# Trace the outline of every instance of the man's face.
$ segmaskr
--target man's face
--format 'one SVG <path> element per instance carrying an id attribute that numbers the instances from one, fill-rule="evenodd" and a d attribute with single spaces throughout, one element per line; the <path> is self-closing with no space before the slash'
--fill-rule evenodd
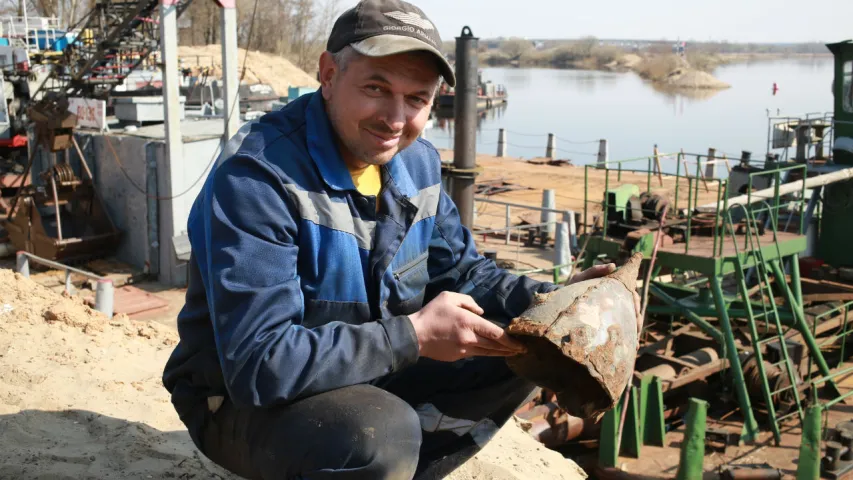
<path id="1" fill-rule="evenodd" d="M 390 161 L 393 156 L 413 143 L 422 131 L 428 119 L 439 74 L 435 61 L 428 52 L 414 52 L 382 57 L 370 57 L 354 54 L 343 72 L 335 64 L 332 55 L 325 51 L 320 60 L 320 70 L 322 90 L 332 124 L 340 142 L 341 155 L 350 167 L 360 168 L 369 164 L 382 165 Z"/>

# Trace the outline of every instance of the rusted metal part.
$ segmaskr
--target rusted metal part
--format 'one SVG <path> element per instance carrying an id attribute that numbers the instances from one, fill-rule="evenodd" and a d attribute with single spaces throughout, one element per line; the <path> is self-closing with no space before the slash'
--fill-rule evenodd
<path id="1" fill-rule="evenodd" d="M 752 396 L 763 401 L 762 386 L 761 379 L 757 363 L 757 358 L 753 355 L 748 358 L 743 364 L 743 372 L 747 390 Z M 763 364 L 768 383 L 772 392 L 780 391 L 790 386 L 790 380 L 784 369 L 765 360 Z M 778 394 L 774 398 L 774 404 L 780 406 L 793 407 L 796 398 L 792 389 L 787 389 Z M 795 373 L 795 380 L 800 383 L 799 375 Z"/>
<path id="2" fill-rule="evenodd" d="M 597 426 L 592 419 L 583 419 L 569 415 L 566 411 L 558 406 L 556 402 L 552 401 L 544 404 L 539 404 L 515 415 L 525 422 L 529 422 L 529 428 L 525 428 L 529 434 L 549 448 L 557 447 L 582 436 L 590 437 L 595 431 Z"/>
<path id="3" fill-rule="evenodd" d="M 502 177 L 498 179 L 478 182 L 475 185 L 475 194 L 478 195 L 488 196 L 521 190 L 533 190 L 533 188 L 505 181 Z"/>
<path id="4" fill-rule="evenodd" d="M 651 376 L 656 376 L 665 381 L 669 381 L 673 380 L 678 376 L 680 372 L 673 366 L 666 363 L 661 364 L 643 371 L 639 372 L 642 377 Z"/>
<path id="5" fill-rule="evenodd" d="M 706 347 L 678 357 L 681 360 L 694 365 L 695 366 L 699 366 L 706 365 L 719 360 L 719 353 L 712 347 Z"/>
<path id="6" fill-rule="evenodd" d="M 726 466 L 721 469 L 721 478 L 725 480 L 780 480 L 782 477 L 782 473 L 780 470 L 766 467 L 746 467 Z"/>
<path id="7" fill-rule="evenodd" d="M 635 254 L 620 270 L 605 277 L 577 283 L 543 295 L 538 295 L 529 309 L 511 323 L 507 331 L 527 346 L 527 353 L 506 359 L 509 367 L 520 376 L 557 393 L 558 404 L 572 415 L 583 418 L 590 418 L 613 408 L 630 380 L 638 344 L 637 315 L 634 299 L 637 275 L 643 254 Z"/>

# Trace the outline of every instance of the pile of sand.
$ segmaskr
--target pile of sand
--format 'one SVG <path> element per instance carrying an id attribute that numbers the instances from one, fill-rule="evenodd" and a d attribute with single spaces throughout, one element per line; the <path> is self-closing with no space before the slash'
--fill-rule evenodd
<path id="1" fill-rule="evenodd" d="M 677 89 L 722 89 L 729 88 L 730 85 L 716 78 L 712 75 L 706 72 L 690 68 L 684 68 L 682 69 L 677 69 L 673 71 L 659 82 L 661 85 Z"/>
<path id="2" fill-rule="evenodd" d="M 161 382 L 162 369 L 177 340 L 177 333 L 168 327 L 118 316 L 111 320 L 86 306 L 80 299 L 65 297 L 8 270 L 0 270 L 0 478 L 41 478 L 64 479 L 93 478 L 233 478 L 201 456 L 195 449 L 171 405 Z"/>
<path id="3" fill-rule="evenodd" d="M 630 53 L 622 56 L 616 61 L 618 65 L 628 69 L 632 69 L 638 66 L 643 60 L 643 58 L 636 54 Z"/>
<path id="4" fill-rule="evenodd" d="M 518 480 L 539 479 L 580 480 L 588 477 L 583 470 L 572 461 L 564 458 L 560 454 L 541 445 L 522 429 L 518 420 L 513 419 L 508 422 L 485 447 L 481 452 L 448 476 L 446 480 Z"/>
<path id="5" fill-rule="evenodd" d="M 319 83 L 315 79 L 283 57 L 263 52 L 250 51 L 246 63 L 246 72 L 241 83 L 248 84 L 264 83 L 271 86 L 279 96 L 287 96 L 289 86 L 319 87 Z M 197 75 L 201 69 L 207 67 L 212 67 L 209 75 L 214 78 L 221 78 L 222 70 L 221 47 L 217 45 L 205 46 L 180 46 L 178 54 L 183 67 L 192 69 Z M 242 73 L 242 68 L 246 54 L 246 49 L 239 49 L 238 56 L 238 75 Z"/>
<path id="6" fill-rule="evenodd" d="M 210 462 L 197 451 L 173 409 L 161 381 L 162 368 L 178 339 L 174 329 L 154 323 L 133 321 L 122 315 L 110 320 L 85 305 L 81 299 L 60 295 L 10 270 L 0 269 L 0 478 L 49 478 L 53 479 L 116 478 L 237 479 Z M 448 477 L 454 480 L 578 479 L 585 477 L 575 464 L 540 445 L 511 421 L 479 455 Z"/>

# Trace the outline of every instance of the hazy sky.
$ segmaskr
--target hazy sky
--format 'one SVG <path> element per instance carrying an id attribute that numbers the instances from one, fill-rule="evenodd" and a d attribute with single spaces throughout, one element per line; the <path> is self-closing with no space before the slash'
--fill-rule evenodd
<path id="1" fill-rule="evenodd" d="M 445 40 L 458 36 L 463 26 L 468 25 L 476 36 L 483 38 L 518 36 L 533 38 L 576 38 L 588 35 L 604 38 L 661 39 L 727 40 L 742 42 L 796 42 L 819 41 L 832 42 L 853 38 L 853 0 L 815 0 L 811 1 L 779 0 L 639 0 L 411 0 L 432 19 Z M 341 0 L 341 7 L 348 8 L 356 4 L 357 0 Z"/>

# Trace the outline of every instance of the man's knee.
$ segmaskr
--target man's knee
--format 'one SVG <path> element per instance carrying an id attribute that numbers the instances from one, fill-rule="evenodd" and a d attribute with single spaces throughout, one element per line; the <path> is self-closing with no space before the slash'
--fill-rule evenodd
<path id="1" fill-rule="evenodd" d="M 330 392 L 339 410 L 334 420 L 330 438 L 335 446 L 329 451 L 331 463 L 339 463 L 341 469 L 360 471 L 362 478 L 393 479 L 411 479 L 416 470 L 422 437 L 420 422 L 415 410 L 397 396 L 378 388 L 367 385 L 358 385 Z"/>

